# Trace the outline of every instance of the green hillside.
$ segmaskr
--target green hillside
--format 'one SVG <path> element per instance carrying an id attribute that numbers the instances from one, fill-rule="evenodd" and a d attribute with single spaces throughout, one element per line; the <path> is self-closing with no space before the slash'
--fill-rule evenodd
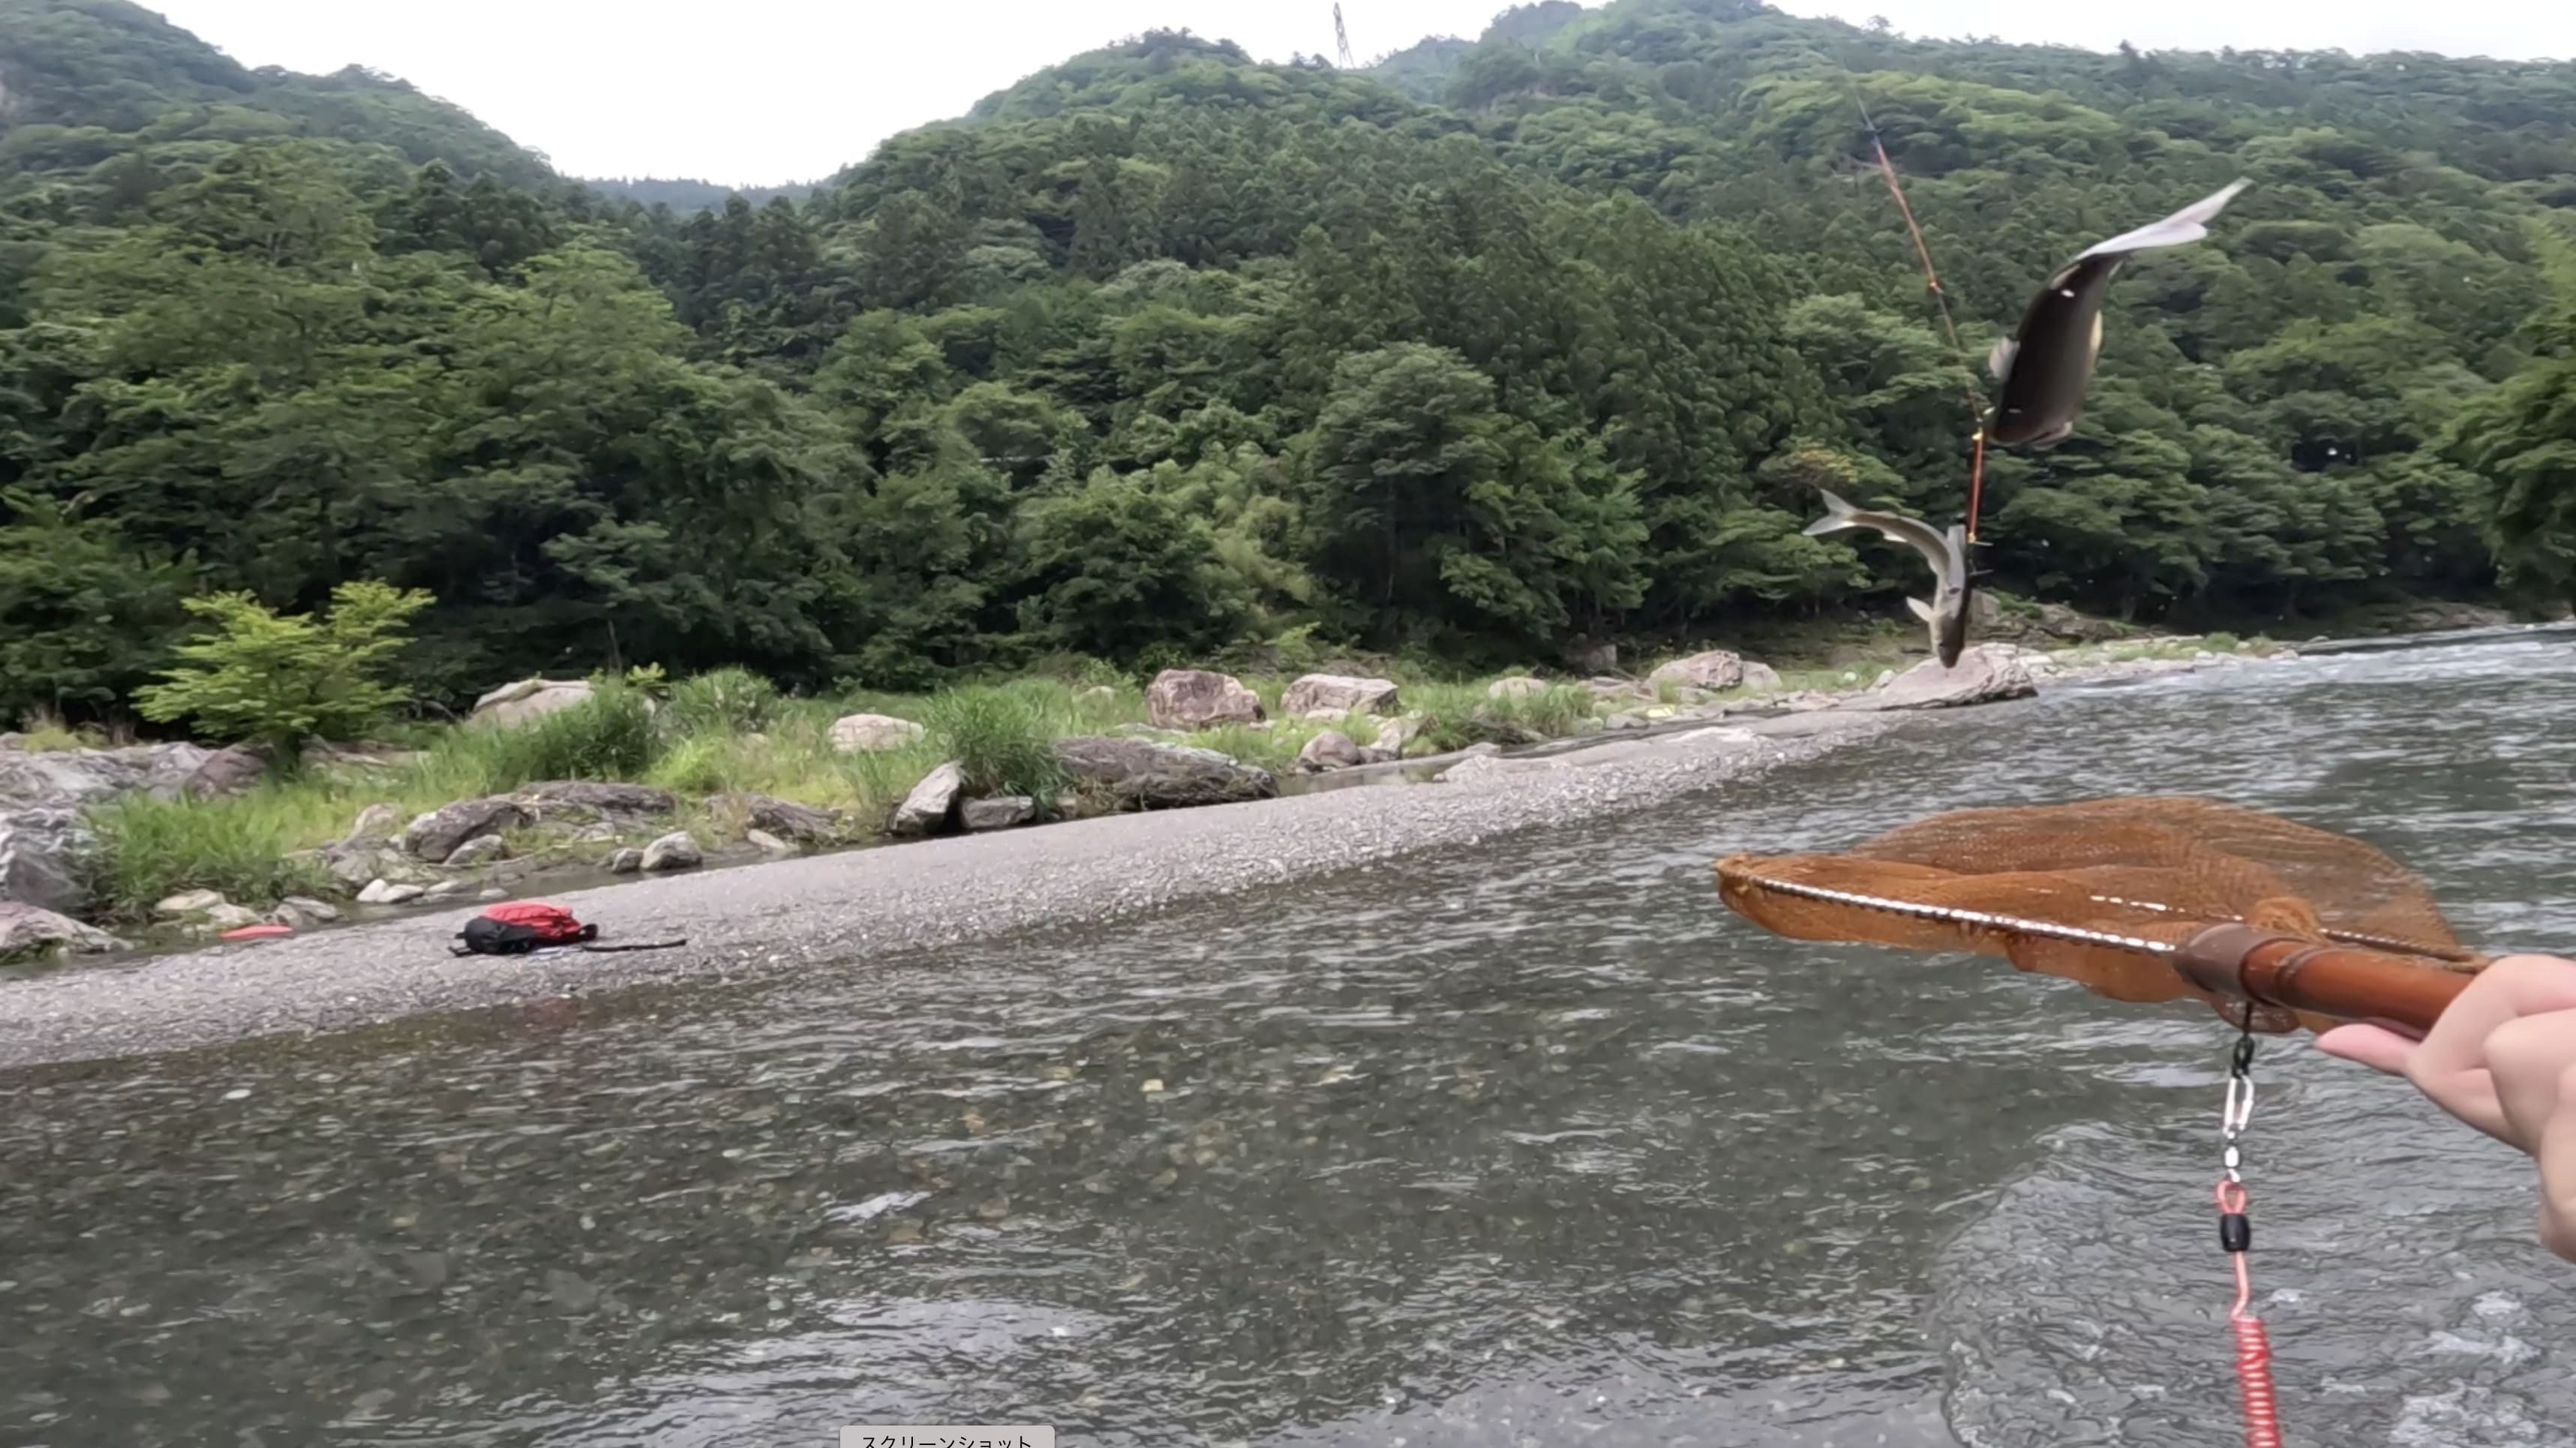
<path id="1" fill-rule="evenodd" d="M 1895 615 L 1921 564 L 1881 545 L 1804 538 L 1817 484 L 1947 521 L 1964 506 L 1969 368 L 1941 332 L 1861 118 L 1874 117 L 1939 264 L 1969 354 L 1977 356 L 2072 252 L 2247 175 L 2255 182 L 2201 245 L 2144 259 L 2114 288 L 2100 375 L 2074 441 L 1993 464 L 1984 527 L 1998 587 L 2136 618 L 2251 624 L 2396 597 L 2567 596 L 2575 526 L 2568 291 L 2547 265 L 2576 200 L 2576 69 L 2415 55 L 2143 54 L 1909 40 L 1719 0 L 1523 6 L 1472 47 L 1426 42 L 1361 73 L 1255 64 L 1230 43 L 1157 33 L 1078 56 L 868 155 L 803 198 L 652 208 L 568 182 L 472 119 L 382 77 L 250 73 L 142 11 L 106 0 L 0 1 L 0 709 L 112 712 L 165 658 L 186 592 L 238 588 L 296 609 L 359 577 L 433 590 L 414 678 L 451 701 L 527 669 L 744 664 L 791 684 L 897 686 L 1084 655 L 1139 669 L 1287 634 L 1457 660 L 1549 660 L 1574 637 L 1726 638 L 1760 623 L 1852 610 Z"/>

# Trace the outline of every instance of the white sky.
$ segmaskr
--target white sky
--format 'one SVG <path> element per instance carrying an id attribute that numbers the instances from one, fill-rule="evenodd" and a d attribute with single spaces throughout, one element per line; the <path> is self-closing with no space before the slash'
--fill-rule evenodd
<path id="1" fill-rule="evenodd" d="M 1044 66 L 1128 34 L 1165 26 L 1236 41 L 1265 61 L 1334 51 L 1330 0 L 720 0 L 143 0 L 242 62 L 323 74 L 354 62 L 392 73 L 466 108 L 575 176 L 693 176 L 737 186 L 819 178 L 866 155 L 886 135 L 961 113 L 984 95 Z M 2144 6 L 2047 0 L 1781 0 L 1795 14 L 1883 15 L 1903 33 L 1930 36 L 1982 35 L 2109 48 L 2124 39 L 2143 48 L 2411 49 L 2520 58 L 2576 57 L 2576 2 L 2552 0 L 2157 0 Z M 1362 63 L 1433 33 L 1475 37 L 1508 0 L 1342 0 L 1353 51 Z"/>

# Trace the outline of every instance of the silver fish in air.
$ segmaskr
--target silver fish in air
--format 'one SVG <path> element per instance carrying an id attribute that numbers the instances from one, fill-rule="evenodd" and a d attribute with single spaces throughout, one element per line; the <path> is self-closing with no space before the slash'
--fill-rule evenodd
<path id="1" fill-rule="evenodd" d="M 2101 347 L 2101 310 L 2111 279 L 2131 255 L 2142 251 L 2182 246 L 2206 237 L 2208 224 L 2250 181 L 2241 178 L 2217 192 L 2158 221 L 2094 245 L 2051 278 L 2030 305 L 2015 335 L 1997 342 L 1986 362 L 2003 389 L 1987 426 L 1989 440 L 2001 446 L 2053 447 L 2071 435 Z"/>
<path id="2" fill-rule="evenodd" d="M 1964 527 L 1955 523 L 1944 534 L 1915 519 L 1891 513 L 1858 509 L 1829 491 L 1819 488 L 1828 513 L 1804 529 L 1806 536 L 1819 536 L 1856 527 L 1872 529 L 1923 554 L 1936 576 L 1933 602 L 1908 597 L 1908 608 L 1929 627 L 1934 653 L 1945 668 L 1955 665 L 1966 643 L 1971 582 Z"/>

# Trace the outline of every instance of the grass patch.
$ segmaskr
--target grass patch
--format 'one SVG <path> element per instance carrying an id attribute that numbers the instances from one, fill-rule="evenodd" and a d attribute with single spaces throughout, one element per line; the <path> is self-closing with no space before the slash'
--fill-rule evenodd
<path id="1" fill-rule="evenodd" d="M 922 721 L 947 757 L 957 761 L 969 795 L 983 797 L 1016 795 L 1030 797 L 1047 809 L 1065 784 L 1066 776 L 1051 744 L 1067 732 L 1068 715 L 1054 707 L 1068 690 L 1041 680 L 1020 684 L 971 687 L 948 691 L 929 700 Z"/>
<path id="2" fill-rule="evenodd" d="M 224 801 L 166 800 L 135 794 L 90 812 L 100 840 L 90 885 L 112 918 L 144 920 L 159 900 L 192 889 L 215 889 L 237 904 L 269 907 L 288 894 L 326 894 L 335 884 L 317 862 L 289 859 L 309 825 L 310 804 L 290 791 L 271 788 Z"/>

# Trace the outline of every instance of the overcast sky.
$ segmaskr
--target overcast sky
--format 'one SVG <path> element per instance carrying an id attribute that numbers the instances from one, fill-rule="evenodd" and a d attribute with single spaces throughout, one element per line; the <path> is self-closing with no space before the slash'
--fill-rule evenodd
<path id="1" fill-rule="evenodd" d="M 692 176 L 734 185 L 816 179 L 864 156 L 888 134 L 960 113 L 984 95 L 1071 54 L 1147 28 L 1172 27 L 1235 40 L 1261 59 L 1333 53 L 1332 0 L 690 0 L 142 0 L 244 63 L 324 73 L 354 62 L 390 72 L 466 108 L 576 176 Z M 1906 34 L 1946 37 L 1970 34 L 2094 46 L 2393 49 L 2517 57 L 2576 57 L 2576 3 L 2559 0 L 2155 0 L 2145 6 L 2036 0 L 1784 0 L 1792 13 L 1886 18 Z M 1342 0 L 1352 48 L 1362 63 L 1433 33 L 1475 37 L 1507 0 Z"/>

